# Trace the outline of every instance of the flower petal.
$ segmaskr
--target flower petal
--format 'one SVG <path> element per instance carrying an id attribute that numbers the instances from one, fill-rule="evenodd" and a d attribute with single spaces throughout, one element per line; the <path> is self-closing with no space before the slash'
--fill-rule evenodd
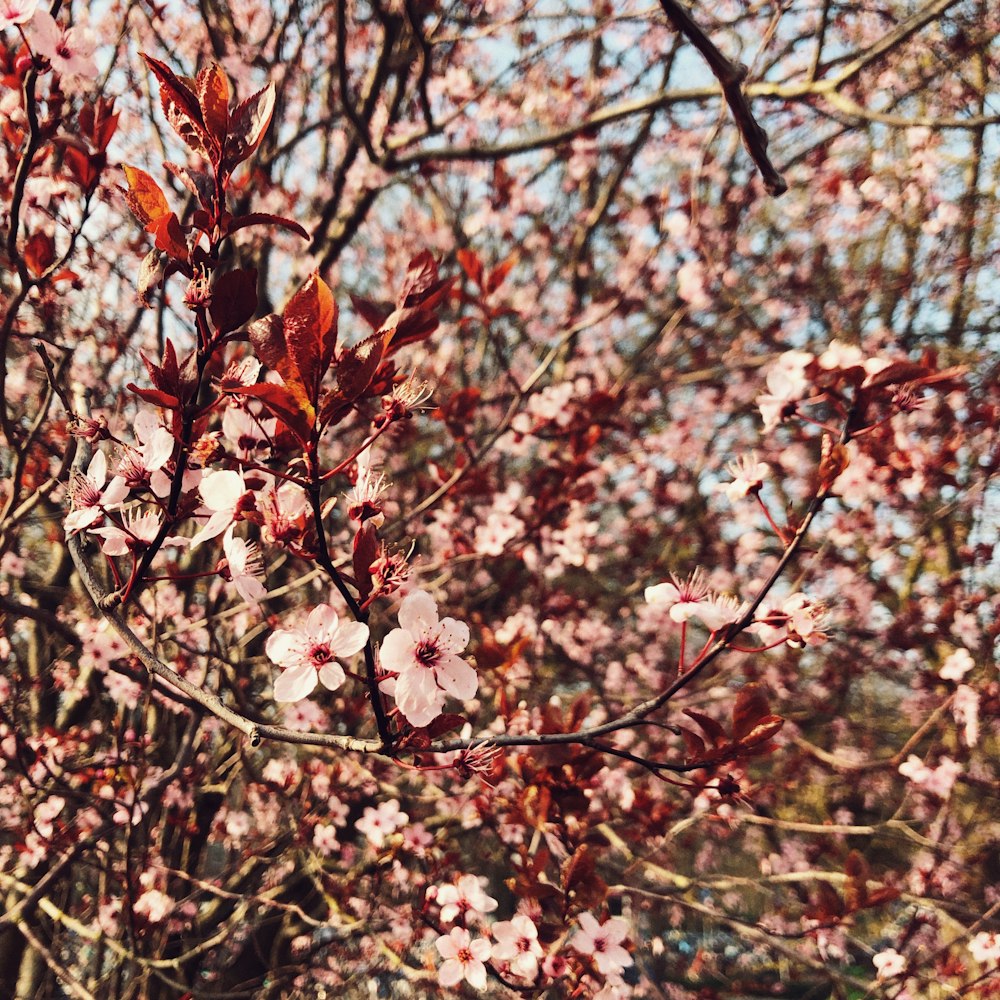
<path id="1" fill-rule="evenodd" d="M 419 634 L 422 630 L 438 623 L 437 604 L 430 595 L 423 591 L 415 591 L 406 596 L 401 603 L 398 616 L 400 626 L 415 635 Z"/>
<path id="2" fill-rule="evenodd" d="M 467 663 L 458 657 L 452 656 L 445 656 L 435 668 L 435 672 L 438 684 L 449 694 L 461 700 L 465 701 L 474 697 L 478 688 L 478 677 L 475 670 Z"/>
<path id="3" fill-rule="evenodd" d="M 343 684 L 346 679 L 345 673 L 342 667 L 337 662 L 329 662 L 319 669 L 318 675 L 320 682 L 328 689 L 332 691 L 336 690 Z"/>
<path id="4" fill-rule="evenodd" d="M 367 624 L 360 622 L 342 622 L 331 637 L 331 648 L 336 656 L 346 657 L 354 654 L 361 650 L 367 642 L 369 637 L 369 628 Z"/>
<path id="5" fill-rule="evenodd" d="M 306 663 L 289 668 L 282 673 L 273 684 L 274 700 L 281 702 L 295 702 L 307 697 L 315 688 L 317 680 L 317 672 L 311 664 Z"/>

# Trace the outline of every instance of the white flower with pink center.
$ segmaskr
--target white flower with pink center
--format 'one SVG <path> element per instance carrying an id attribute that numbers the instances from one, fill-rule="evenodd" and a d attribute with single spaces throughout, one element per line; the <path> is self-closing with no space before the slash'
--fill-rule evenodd
<path id="1" fill-rule="evenodd" d="M 969 941 L 968 948 L 974 959 L 980 964 L 991 964 L 1000 962 L 1000 934 L 993 932 L 980 932 Z"/>
<path id="2" fill-rule="evenodd" d="M 97 451 L 93 457 L 85 474 L 79 473 L 74 476 L 70 483 L 69 489 L 73 510 L 65 517 L 64 526 L 68 536 L 89 527 L 102 518 L 106 511 L 120 505 L 128 495 L 129 490 L 124 480 L 116 476 L 105 486 L 107 478 L 107 458 L 103 452 Z"/>
<path id="3" fill-rule="evenodd" d="M 749 495 L 758 493 L 771 472 L 767 463 L 759 461 L 756 452 L 751 452 L 749 456 L 740 456 L 735 462 L 728 464 L 728 469 L 735 479 L 724 487 L 727 498 L 731 504 Z"/>
<path id="4" fill-rule="evenodd" d="M 82 76 L 92 78 L 97 76 L 97 67 L 92 55 L 96 47 L 96 39 L 88 28 L 78 26 L 67 29 L 61 29 L 49 12 L 43 9 L 35 12 L 28 29 L 28 38 L 35 53 L 48 59 L 54 72 L 61 76 Z"/>
<path id="5" fill-rule="evenodd" d="M 381 682 L 380 688 L 395 698 L 399 710 L 409 723 L 416 727 L 426 726 L 440 714 L 447 694 L 463 701 L 473 698 L 478 688 L 478 679 L 474 669 L 459 656 L 468 644 L 470 636 L 468 625 L 450 618 L 439 620 L 436 604 L 428 593 L 415 591 L 402 600 L 398 615 L 400 627 L 388 633 L 381 647 L 380 660 L 382 669 L 397 675 Z"/>
<path id="6" fill-rule="evenodd" d="M 900 975 L 906 968 L 906 959 L 894 949 L 887 949 L 873 956 L 873 963 L 877 971 L 878 979 L 883 980 L 893 978 Z"/>
<path id="7" fill-rule="evenodd" d="M 497 900 L 486 894 L 477 876 L 472 874 L 460 876 L 457 885 L 447 884 L 437 890 L 436 900 L 441 908 L 441 920 L 445 923 L 453 922 L 459 915 L 463 915 L 470 911 L 483 915 L 493 911 L 499 906 Z"/>
<path id="8" fill-rule="evenodd" d="M 530 918 L 524 914 L 517 914 L 509 921 L 504 921 L 494 924 L 492 929 L 495 941 L 492 951 L 494 959 L 508 962 L 511 972 L 529 980 L 534 980 L 538 973 L 539 959 L 545 954 L 538 940 L 537 928 Z"/>
<path id="9" fill-rule="evenodd" d="M 0 30 L 16 24 L 24 24 L 30 21 L 35 12 L 37 5 L 37 0 L 0 0 Z"/>
<path id="10" fill-rule="evenodd" d="M 571 941 L 571 945 L 578 953 L 592 957 L 599 971 L 605 975 L 618 973 L 623 969 L 633 964 L 633 958 L 622 945 L 628 933 L 628 926 L 624 919 L 613 917 L 601 925 L 591 913 L 585 912 L 579 916 L 579 927 Z"/>
<path id="11" fill-rule="evenodd" d="M 645 588 L 645 598 L 648 603 L 666 610 L 671 620 L 677 623 L 682 623 L 697 617 L 710 631 L 715 631 L 736 620 L 742 615 L 744 608 L 739 602 L 732 598 L 717 595 L 711 592 L 706 584 L 703 570 L 698 568 L 685 581 L 671 574 L 671 580 Z"/>
<path id="12" fill-rule="evenodd" d="M 487 975 L 484 963 L 490 958 L 491 950 L 490 943 L 485 939 L 480 937 L 473 941 L 468 930 L 457 927 L 452 929 L 448 935 L 443 935 L 435 942 L 437 949 L 444 961 L 439 971 L 439 981 L 441 986 L 447 988 L 456 986 L 464 979 L 475 989 L 482 991 L 487 987 Z"/>
<path id="13" fill-rule="evenodd" d="M 308 696 L 320 681 L 328 690 L 337 690 L 347 677 L 336 658 L 350 656 L 360 651 L 368 640 L 369 630 L 366 624 L 358 622 L 340 621 L 336 611 L 329 605 L 321 604 L 310 613 L 304 625 L 297 629 L 284 629 L 275 631 L 266 642 L 265 651 L 269 658 L 284 671 L 274 683 L 274 698 L 280 702 L 294 702 Z"/>
<path id="14" fill-rule="evenodd" d="M 212 513 L 208 521 L 191 539 L 191 550 L 197 548 L 201 543 L 222 533 L 234 522 L 243 497 L 248 492 L 242 471 L 226 470 L 206 472 L 199 486 L 199 491 L 205 505 Z"/>
<path id="15" fill-rule="evenodd" d="M 362 818 L 356 822 L 355 826 L 358 831 L 365 835 L 371 845 L 377 850 L 381 849 L 387 838 L 409 822 L 409 815 L 401 810 L 399 802 L 393 799 L 380 803 L 377 808 L 366 807 Z"/>
<path id="16" fill-rule="evenodd" d="M 223 540 L 223 546 L 226 557 L 228 575 L 237 591 L 248 603 L 253 604 L 267 596 L 267 589 L 261 582 L 265 574 L 260 550 L 256 543 L 246 541 L 235 537 L 235 525 L 231 525 L 227 530 Z"/>

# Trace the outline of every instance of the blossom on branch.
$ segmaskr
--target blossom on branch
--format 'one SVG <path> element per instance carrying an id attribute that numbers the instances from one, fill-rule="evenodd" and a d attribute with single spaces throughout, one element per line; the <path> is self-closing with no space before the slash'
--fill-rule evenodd
<path id="1" fill-rule="evenodd" d="M 703 570 L 699 567 L 685 581 L 672 574 L 670 581 L 645 588 L 645 598 L 648 603 L 666 611 L 673 622 L 682 623 L 696 617 L 711 631 L 716 631 L 738 619 L 742 615 L 743 607 L 736 599 L 715 594 L 708 588 Z"/>
<path id="2" fill-rule="evenodd" d="M 460 876 L 457 885 L 447 884 L 437 890 L 436 901 L 441 907 L 441 920 L 445 923 L 451 922 L 470 911 L 484 915 L 497 909 L 498 901 L 487 894 L 482 887 L 478 876 L 471 874 Z"/>
<path id="3" fill-rule="evenodd" d="M 44 9 L 36 11 L 27 30 L 29 40 L 35 53 L 48 60 L 54 72 L 61 76 L 96 77 L 97 67 L 93 55 L 97 42 L 89 28 L 78 26 L 66 29 L 60 28 L 50 13 Z"/>
<path id="4" fill-rule="evenodd" d="M 0 0 L 0 30 L 16 24 L 24 24 L 31 20 L 36 10 L 38 0 Z"/>
<path id="5" fill-rule="evenodd" d="M 297 629 L 284 629 L 273 632 L 264 647 L 269 658 L 285 671 L 274 683 L 274 698 L 280 702 L 297 701 L 308 696 L 319 681 L 330 690 L 336 690 L 344 683 L 346 676 L 336 658 L 350 656 L 360 651 L 368 640 L 369 630 L 366 624 L 359 622 L 340 621 L 336 611 L 330 605 L 320 604 L 310 613 L 304 625 Z"/>
<path id="6" fill-rule="evenodd" d="M 492 951 L 494 959 L 508 962 L 511 972 L 529 980 L 535 980 L 539 967 L 539 959 L 545 954 L 538 940 L 538 930 L 532 920 L 525 914 L 517 914 L 509 921 L 496 922 L 492 929 L 495 940 Z"/>
<path id="7" fill-rule="evenodd" d="M 440 714 L 447 694 L 464 701 L 473 698 L 478 688 L 478 679 L 474 669 L 459 656 L 468 644 L 470 635 L 468 626 L 449 617 L 439 621 L 436 603 L 430 595 L 422 591 L 415 591 L 402 600 L 398 615 L 400 627 L 388 633 L 382 644 L 380 658 L 382 669 L 396 675 L 381 682 L 381 689 L 395 698 L 399 710 L 410 724 L 416 727 L 426 726 Z"/>
<path id="8" fill-rule="evenodd" d="M 621 945 L 628 933 L 628 925 L 622 918 L 612 917 L 603 924 L 599 924 L 596 918 L 589 912 L 580 913 L 579 926 L 570 943 L 578 953 L 592 957 L 599 971 L 605 975 L 618 973 L 623 969 L 634 964 L 630 953 Z"/>
<path id="9" fill-rule="evenodd" d="M 487 975 L 484 963 L 491 957 L 491 947 L 489 942 L 481 937 L 473 941 L 469 932 L 464 928 L 455 927 L 446 935 L 442 936 L 435 942 L 437 949 L 444 961 L 439 971 L 439 983 L 445 988 L 457 986 L 464 978 L 474 989 L 483 990 L 487 987 Z"/>
<path id="10" fill-rule="evenodd" d="M 227 530 L 222 543 L 226 557 L 226 571 L 237 591 L 247 602 L 254 604 L 266 596 L 267 591 L 262 582 L 264 575 L 263 561 L 258 544 L 234 537 L 235 525 L 231 525 Z"/>
<path id="11" fill-rule="evenodd" d="M 116 476 L 105 486 L 107 478 L 107 458 L 103 452 L 97 451 L 91 460 L 86 473 L 77 473 L 70 482 L 69 491 L 73 510 L 65 517 L 64 524 L 67 536 L 89 527 L 102 518 L 105 512 L 120 505 L 129 494 L 128 486 L 121 477 Z"/>

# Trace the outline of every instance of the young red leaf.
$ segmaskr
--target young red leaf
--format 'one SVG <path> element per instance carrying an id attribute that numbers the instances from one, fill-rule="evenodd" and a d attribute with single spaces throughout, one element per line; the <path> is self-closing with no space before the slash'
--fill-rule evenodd
<path id="1" fill-rule="evenodd" d="M 368 388 L 384 358 L 385 350 L 385 341 L 383 336 L 377 334 L 366 339 L 343 353 L 336 367 L 336 375 L 339 392 L 344 399 L 352 402 L 360 398 Z"/>
<path id="2" fill-rule="evenodd" d="M 171 211 L 168 215 L 153 219 L 147 224 L 146 228 L 155 238 L 154 245 L 160 250 L 177 260 L 186 262 L 189 258 L 189 253 L 183 231 L 175 214 Z"/>
<path id="3" fill-rule="evenodd" d="M 216 194 L 214 181 L 210 174 L 203 171 L 199 171 L 170 162 L 165 162 L 164 167 L 181 182 L 188 191 L 197 198 L 204 209 L 211 209 L 216 199 Z"/>
<path id="4" fill-rule="evenodd" d="M 456 251 L 456 256 L 460 265 L 468 278 L 472 283 L 478 287 L 482 288 L 483 266 L 478 256 L 474 251 L 463 248 Z"/>
<path id="5" fill-rule="evenodd" d="M 305 239 L 311 238 L 308 232 L 296 221 L 268 213 L 249 213 L 233 218 L 227 226 L 227 234 L 231 234 L 241 229 L 257 225 L 270 225 L 286 229 Z"/>
<path id="6" fill-rule="evenodd" d="M 22 251 L 22 255 L 25 263 L 29 269 L 36 277 L 41 275 L 52 263 L 55 257 L 55 251 L 52 237 L 40 231 L 34 233 L 26 242 Z"/>
<path id="7" fill-rule="evenodd" d="M 308 409 L 308 404 L 296 396 L 287 386 L 270 383 L 258 383 L 254 385 L 242 387 L 239 391 L 239 395 L 258 398 L 271 413 L 285 424 L 289 431 L 304 445 L 309 444 L 316 415 Z"/>
<path id="8" fill-rule="evenodd" d="M 201 107 L 195 92 L 184 79 L 177 76 L 166 64 L 143 53 L 143 59 L 157 78 L 160 84 L 161 105 L 168 122 L 187 145 L 194 151 L 204 155 L 208 154 L 206 143 L 209 137 L 203 121 Z"/>
<path id="9" fill-rule="evenodd" d="M 709 738 L 712 744 L 717 748 L 727 745 L 729 741 L 722 725 L 716 720 L 695 710 L 685 709 L 683 713 L 696 722 Z"/>
<path id="10" fill-rule="evenodd" d="M 273 113 L 275 97 L 275 88 L 273 83 L 269 83 L 266 87 L 238 105 L 231 115 L 230 124 L 230 132 L 226 145 L 223 164 L 228 175 L 238 164 L 244 161 L 255 151 L 267 129 Z"/>
<path id="11" fill-rule="evenodd" d="M 491 271 L 487 279 L 484 290 L 488 295 L 497 290 L 504 281 L 517 260 L 516 254 L 511 254 L 508 258 Z"/>
<path id="12" fill-rule="evenodd" d="M 153 306 L 150 293 L 153 288 L 160 286 L 164 276 L 164 256 L 160 250 L 153 248 L 147 254 L 140 265 L 137 290 L 141 302 L 147 308 Z"/>
<path id="13" fill-rule="evenodd" d="M 762 687 L 758 684 L 746 684 L 737 694 L 733 711 L 733 735 L 736 740 L 740 740 L 755 728 L 759 721 L 771 713 L 766 695 Z"/>
<path id="14" fill-rule="evenodd" d="M 392 309 L 383 309 L 376 304 L 364 298 L 352 294 L 351 299 L 355 310 L 373 330 L 377 331 L 383 326 L 387 317 Z"/>
<path id="15" fill-rule="evenodd" d="M 706 755 L 706 746 L 701 737 L 687 727 L 679 726 L 678 728 L 686 746 L 688 761 L 694 761 L 701 760 Z"/>
<path id="16" fill-rule="evenodd" d="M 764 718 L 749 732 L 736 742 L 740 753 L 755 755 L 769 752 L 775 748 L 775 744 L 769 743 L 772 739 L 783 726 L 785 720 L 781 717 L 771 715 Z"/>
<path id="17" fill-rule="evenodd" d="M 124 169 L 129 188 L 125 195 L 129 208 L 144 226 L 171 213 L 166 197 L 154 179 L 146 171 L 125 164 Z"/>
<path id="18" fill-rule="evenodd" d="M 159 389 L 151 388 L 142 388 L 137 386 L 133 383 L 128 383 L 127 388 L 145 401 L 165 409 L 177 409 L 180 405 L 179 399 L 175 396 Z"/>
<path id="19" fill-rule="evenodd" d="M 261 362 L 277 372 L 285 379 L 294 376 L 288 355 L 284 332 L 284 323 L 282 317 L 272 313 L 253 322 L 248 329 L 248 336 L 258 358 Z"/>
<path id="20" fill-rule="evenodd" d="M 227 333 L 238 328 L 251 319 L 257 308 L 257 271 L 253 269 L 238 269 L 223 274 L 214 282 L 209 310 L 212 321 L 220 333 Z"/>
<path id="21" fill-rule="evenodd" d="M 283 311 L 284 335 L 287 349 L 297 371 L 297 378 L 313 407 L 318 407 L 321 384 L 332 362 L 336 347 L 337 329 L 337 309 L 330 288 L 314 273 L 293 296 Z"/>
<path id="22" fill-rule="evenodd" d="M 201 70 L 197 78 L 197 94 L 205 126 L 217 149 L 221 153 L 229 128 L 229 112 L 230 90 L 228 78 L 222 68 L 216 63 Z"/>

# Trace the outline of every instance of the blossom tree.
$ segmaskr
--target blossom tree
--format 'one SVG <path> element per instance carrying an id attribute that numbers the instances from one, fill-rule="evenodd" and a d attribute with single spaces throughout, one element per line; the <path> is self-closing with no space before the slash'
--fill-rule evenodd
<path id="1" fill-rule="evenodd" d="M 507 997 L 988 996 L 1000 994 L 998 573 L 996 192 L 1000 14 L 982 0 L 931 0 L 923 5 L 546 3 L 323 0 L 301 4 L 85 4 L 0 1 L 0 387 L 0 997 L 158 998 L 476 995 Z"/>

